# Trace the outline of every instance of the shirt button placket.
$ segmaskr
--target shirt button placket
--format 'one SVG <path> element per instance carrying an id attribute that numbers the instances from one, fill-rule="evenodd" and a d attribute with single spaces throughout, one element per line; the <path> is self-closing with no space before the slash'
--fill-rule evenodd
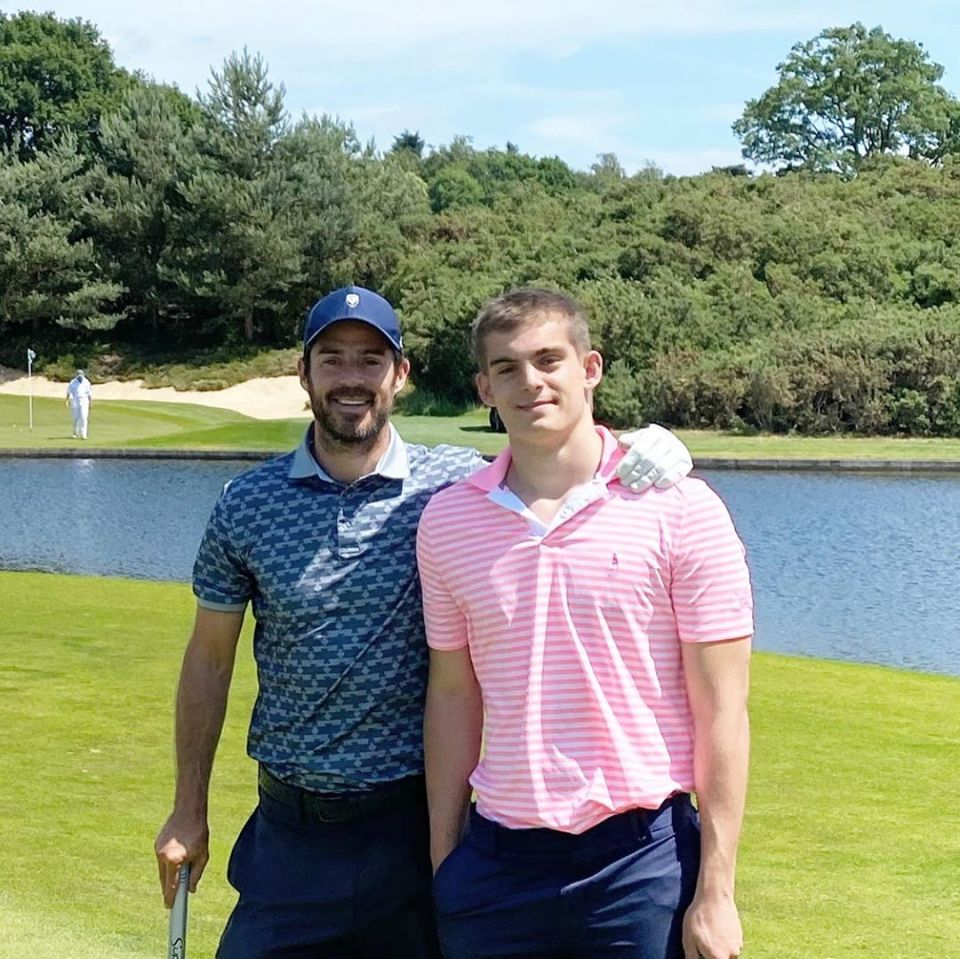
<path id="1" fill-rule="evenodd" d="M 359 554 L 359 542 L 355 511 L 351 507 L 346 494 L 341 494 L 338 504 L 337 527 L 338 555 L 342 558 L 352 558 Z"/>

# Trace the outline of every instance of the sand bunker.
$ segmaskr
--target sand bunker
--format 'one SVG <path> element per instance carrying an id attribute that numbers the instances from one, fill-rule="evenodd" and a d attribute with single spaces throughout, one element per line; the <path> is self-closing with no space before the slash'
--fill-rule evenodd
<path id="1" fill-rule="evenodd" d="M 226 409 L 258 419 L 279 419 L 310 416 L 306 405 L 306 395 L 295 375 L 278 377 L 258 378 L 217 391 L 177 391 L 170 387 L 146 388 L 141 380 L 93 382 L 93 402 L 100 400 L 127 400 L 187 403 Z M 65 397 L 67 384 L 50 380 L 42 376 L 33 376 L 32 381 L 21 371 L 0 367 L 0 394 L 27 396 L 31 390 L 35 397 Z"/>

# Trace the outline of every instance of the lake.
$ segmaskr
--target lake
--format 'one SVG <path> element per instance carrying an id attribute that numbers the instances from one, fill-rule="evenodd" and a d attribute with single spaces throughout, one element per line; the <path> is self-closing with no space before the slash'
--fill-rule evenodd
<path id="1" fill-rule="evenodd" d="M 960 587 L 957 562 L 960 551 L 960 477 L 956 474 L 882 474 L 713 471 L 700 473 L 725 499 L 747 547 L 756 595 L 757 648 L 768 650 L 960 675 Z M 205 520 L 223 483 L 252 464 L 232 461 L 164 461 L 105 459 L 0 459 L 0 569 L 49 571 L 187 581 Z"/>

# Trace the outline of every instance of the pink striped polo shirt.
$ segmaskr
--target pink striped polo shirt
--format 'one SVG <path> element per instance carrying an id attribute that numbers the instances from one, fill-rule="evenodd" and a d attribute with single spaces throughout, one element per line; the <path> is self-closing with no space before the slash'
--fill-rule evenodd
<path id="1" fill-rule="evenodd" d="M 688 477 L 672 488 L 636 493 L 621 485 L 613 472 L 622 455 L 612 434 L 601 428 L 604 452 L 595 479 L 574 491 L 553 521 L 545 526 L 503 485 L 510 463 L 509 448 L 493 464 L 433 496 L 422 515 L 417 538 L 428 643 L 436 650 L 469 649 L 484 703 L 484 755 L 470 778 L 481 814 L 511 828 L 544 827 L 581 834 L 611 815 L 633 808 L 656 808 L 673 792 L 694 790 L 692 726 L 680 654 L 680 642 L 714 642 L 748 636 L 753 632 L 751 591 L 744 550 L 723 502 L 704 482 Z"/>

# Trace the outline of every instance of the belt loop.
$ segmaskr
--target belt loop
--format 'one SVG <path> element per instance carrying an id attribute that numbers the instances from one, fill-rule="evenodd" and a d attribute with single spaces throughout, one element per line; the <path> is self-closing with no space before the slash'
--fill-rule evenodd
<path id="1" fill-rule="evenodd" d="M 306 823 L 308 819 L 307 811 L 305 806 L 306 796 L 305 791 L 297 789 L 295 794 L 296 796 L 296 812 L 298 821 L 301 825 Z"/>
<path id="2" fill-rule="evenodd" d="M 468 827 L 463 837 L 472 841 L 477 848 L 492 855 L 498 855 L 502 848 L 501 835 L 501 827 L 493 821 L 485 818 L 478 812 L 476 803 L 471 803 L 468 815 Z"/>
<path id="3" fill-rule="evenodd" d="M 682 831 L 692 808 L 689 793 L 677 793 L 668 800 L 671 806 L 672 823 L 675 834 L 679 835 Z"/>
<path id="4" fill-rule="evenodd" d="M 654 814 L 654 811 L 643 808 L 635 810 L 634 822 L 634 826 L 636 834 L 635 838 L 644 844 L 649 841 L 651 836 L 650 824 Z"/>

